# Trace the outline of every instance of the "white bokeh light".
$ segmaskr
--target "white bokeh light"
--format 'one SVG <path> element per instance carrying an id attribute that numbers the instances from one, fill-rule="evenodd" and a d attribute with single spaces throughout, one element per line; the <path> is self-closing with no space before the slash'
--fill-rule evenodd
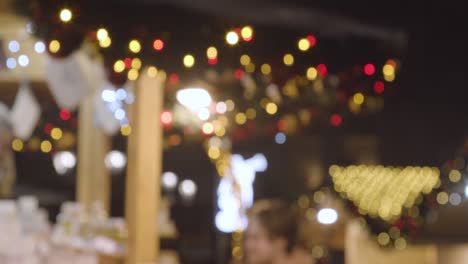
<path id="1" fill-rule="evenodd" d="M 338 217 L 336 210 L 329 208 L 326 208 L 322 209 L 318 212 L 317 217 L 318 222 L 325 225 L 329 225 L 334 223 L 337 221 Z"/>
<path id="2" fill-rule="evenodd" d="M 198 115 L 199 119 L 205 121 L 209 119 L 210 117 L 210 113 L 208 109 L 207 108 L 203 108 L 198 111 Z"/>
<path id="3" fill-rule="evenodd" d="M 449 197 L 449 201 L 451 205 L 456 206 L 460 205 L 462 200 L 462 198 L 460 194 L 456 193 L 452 193 Z"/>
<path id="4" fill-rule="evenodd" d="M 193 111 L 198 111 L 199 109 L 208 107 L 211 103 L 212 99 L 210 95 L 206 90 L 199 88 L 186 88 L 188 89 L 183 89 L 177 92 L 176 99 L 177 97 L 178 102 L 189 109 Z"/>
<path id="5" fill-rule="evenodd" d="M 53 165 L 58 174 L 64 175 L 62 174 L 64 174 L 75 167 L 76 163 L 76 158 L 75 154 L 69 151 L 62 151 L 56 153 L 53 158 Z"/>
<path id="6" fill-rule="evenodd" d="M 29 58 L 28 56 L 23 54 L 24 55 L 20 55 L 18 58 L 18 64 L 23 67 L 27 67 L 29 64 Z"/>
<path id="7" fill-rule="evenodd" d="M 114 113 L 114 117 L 118 120 L 122 120 L 125 119 L 126 115 L 125 111 L 122 109 L 121 108 L 117 109 Z"/>
<path id="8" fill-rule="evenodd" d="M 37 41 L 34 46 L 34 48 L 36 52 L 36 53 L 41 54 L 45 52 L 46 48 L 45 43 L 41 41 Z"/>
<path id="9" fill-rule="evenodd" d="M 468 198 L 468 184 L 465 188 L 465 197 Z"/>
<path id="10" fill-rule="evenodd" d="M 116 94 L 114 90 L 108 89 L 106 89 L 102 91 L 101 96 L 102 100 L 106 102 L 110 102 L 110 103 L 115 101 L 116 99 Z"/>
<path id="11" fill-rule="evenodd" d="M 8 43 L 8 47 L 10 51 L 10 52 L 15 53 L 19 51 L 20 49 L 20 45 L 18 41 L 14 40 L 13 40 Z"/>
<path id="12" fill-rule="evenodd" d="M 125 154 L 119 151 L 115 150 L 113 150 L 108 153 L 105 158 L 105 164 L 106 168 L 112 171 L 121 171 L 125 166 L 127 162 L 127 159 Z"/>
<path id="13" fill-rule="evenodd" d="M 162 175 L 162 185 L 164 189 L 170 190 L 174 190 L 176 187 L 178 182 L 178 178 L 176 174 L 173 172 L 164 172 Z"/>
<path id="14" fill-rule="evenodd" d="M 17 63 L 15 59 L 13 58 L 8 58 L 6 61 L 6 65 L 8 69 L 15 69 L 17 65 Z"/>
<path id="15" fill-rule="evenodd" d="M 182 198 L 187 199 L 193 199 L 197 192 L 197 186 L 194 181 L 190 180 L 191 179 L 186 179 L 181 182 L 179 186 L 179 192 Z"/>
<path id="16" fill-rule="evenodd" d="M 127 92 L 125 91 L 126 90 L 121 88 L 119 89 L 115 92 L 116 94 L 116 99 L 122 101 L 126 99 L 127 97 Z"/>
<path id="17" fill-rule="evenodd" d="M 216 105 L 216 109 L 217 113 L 222 114 L 226 113 L 227 109 L 227 106 L 225 102 L 218 102 Z"/>
<path id="18" fill-rule="evenodd" d="M 284 134 L 285 133 L 279 132 L 275 135 L 275 142 L 278 144 L 284 144 L 286 141 L 286 135 Z"/>

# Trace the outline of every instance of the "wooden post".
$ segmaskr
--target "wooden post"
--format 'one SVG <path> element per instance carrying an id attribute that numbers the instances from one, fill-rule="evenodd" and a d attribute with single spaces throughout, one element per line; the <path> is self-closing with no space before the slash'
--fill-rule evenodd
<path id="1" fill-rule="evenodd" d="M 159 240 L 157 226 L 157 212 L 160 201 L 160 178 L 162 167 L 162 129 L 159 116 L 162 110 L 163 94 L 162 80 L 158 77 L 151 77 L 144 70 L 137 84 L 135 95 L 135 100 L 130 113 L 130 120 L 132 131 L 128 141 L 128 158 L 126 196 L 126 208 L 125 212 L 129 235 L 126 264 L 132 264 L 155 263 L 159 252 Z"/>
<path id="2" fill-rule="evenodd" d="M 76 195 L 78 201 L 84 206 L 86 210 L 90 209 L 93 202 L 98 201 L 102 202 L 104 208 L 108 214 L 110 207 L 111 184 L 110 173 L 104 165 L 105 155 L 110 151 L 110 137 L 104 134 L 102 130 L 95 126 L 93 96 L 88 96 L 80 105 L 79 113 L 78 134 L 78 158 Z"/>

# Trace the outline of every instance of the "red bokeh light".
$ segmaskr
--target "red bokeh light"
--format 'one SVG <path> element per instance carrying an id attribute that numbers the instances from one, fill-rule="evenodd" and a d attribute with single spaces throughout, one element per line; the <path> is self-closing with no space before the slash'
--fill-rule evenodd
<path id="1" fill-rule="evenodd" d="M 64 121 L 70 120 L 71 116 L 71 112 L 67 109 L 62 109 L 59 114 L 60 119 Z"/>
<path id="2" fill-rule="evenodd" d="M 211 58 L 213 59 L 209 58 L 208 61 L 209 64 L 212 65 L 216 65 L 218 63 L 218 59 L 216 58 Z"/>
<path id="3" fill-rule="evenodd" d="M 130 58 L 125 58 L 124 61 L 125 67 L 126 69 L 130 69 L 132 65 L 132 59 Z"/>
<path id="4" fill-rule="evenodd" d="M 392 65 L 394 69 L 395 68 L 397 67 L 397 64 L 395 60 L 391 59 L 390 59 L 388 60 L 387 60 L 386 64 Z"/>
<path id="5" fill-rule="evenodd" d="M 54 127 L 54 125 L 50 123 L 46 123 L 48 124 L 45 124 L 44 129 L 43 128 L 44 133 L 50 135 L 51 131 Z"/>
<path id="6" fill-rule="evenodd" d="M 170 125 L 172 123 L 173 119 L 172 113 L 170 111 L 166 110 L 161 113 L 161 122 L 165 125 Z"/>
<path id="7" fill-rule="evenodd" d="M 243 40 L 246 42 L 248 42 L 252 41 L 253 37 L 254 36 L 251 36 L 249 37 L 244 38 L 243 36 Z"/>
<path id="8" fill-rule="evenodd" d="M 283 120 L 279 120 L 277 123 L 278 130 L 280 131 L 284 131 L 286 130 L 286 126 L 287 126 L 285 121 Z"/>
<path id="9" fill-rule="evenodd" d="M 162 51 L 164 47 L 165 44 L 164 43 L 161 39 L 156 39 L 153 43 L 153 48 L 157 51 Z"/>
<path id="10" fill-rule="evenodd" d="M 169 82 L 172 84 L 177 84 L 179 81 L 179 76 L 177 74 L 173 73 L 174 74 L 171 74 L 169 78 Z"/>
<path id="11" fill-rule="evenodd" d="M 307 36 L 307 38 L 308 42 L 309 40 L 310 47 L 311 47 L 315 46 L 317 41 L 315 36 L 311 35 Z"/>
<path id="12" fill-rule="evenodd" d="M 239 80 L 241 80 L 244 76 L 244 71 L 241 69 L 237 69 L 235 72 L 235 78 Z"/>
<path id="13" fill-rule="evenodd" d="M 374 91 L 379 94 L 383 93 L 385 88 L 384 83 L 381 81 L 376 81 L 374 84 Z"/>
<path id="14" fill-rule="evenodd" d="M 370 64 L 366 64 L 364 67 L 364 73 L 369 76 L 373 75 L 375 72 L 375 67 L 374 65 L 369 63 Z"/>
<path id="15" fill-rule="evenodd" d="M 342 121 L 342 117 L 338 114 L 333 114 L 330 119 L 330 123 L 334 126 L 336 126 L 336 127 L 341 125 Z"/>
<path id="16" fill-rule="evenodd" d="M 328 71 L 326 65 L 324 64 L 320 64 L 318 65 L 317 66 L 317 70 L 318 74 L 322 77 L 326 76 Z"/>

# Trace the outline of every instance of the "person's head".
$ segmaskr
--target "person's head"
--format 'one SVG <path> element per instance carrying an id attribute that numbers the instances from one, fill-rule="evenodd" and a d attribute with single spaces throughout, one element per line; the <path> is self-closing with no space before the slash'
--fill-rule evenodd
<path id="1" fill-rule="evenodd" d="M 289 254 L 293 249 L 295 245 L 297 233 L 297 224 L 296 217 L 288 206 L 284 203 L 278 200 L 263 200 L 255 203 L 248 213 L 249 219 L 249 223 L 245 235 L 245 255 L 248 264 L 263 264 L 272 263 L 275 258 Z"/>

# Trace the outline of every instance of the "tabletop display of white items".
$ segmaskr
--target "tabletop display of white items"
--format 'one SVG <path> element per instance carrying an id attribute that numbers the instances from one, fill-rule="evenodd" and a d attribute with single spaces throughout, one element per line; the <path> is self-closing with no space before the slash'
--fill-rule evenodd
<path id="1" fill-rule="evenodd" d="M 127 229 L 123 218 L 108 218 L 100 202 L 93 203 L 90 213 L 86 213 L 81 204 L 74 202 L 66 202 L 62 204 L 60 212 L 54 225 L 49 223 L 47 212 L 39 207 L 37 198 L 30 196 L 22 196 L 17 201 L 11 200 L 0 200 L 0 264 L 61 264 L 65 263 L 80 264 L 89 264 L 110 263 L 108 259 L 114 259 L 116 263 L 121 263 L 126 252 Z M 169 218 L 168 212 L 160 215 L 159 223 L 161 232 L 175 234 L 175 228 Z M 161 254 L 160 264 L 175 264 L 179 263 L 177 256 Z"/>

